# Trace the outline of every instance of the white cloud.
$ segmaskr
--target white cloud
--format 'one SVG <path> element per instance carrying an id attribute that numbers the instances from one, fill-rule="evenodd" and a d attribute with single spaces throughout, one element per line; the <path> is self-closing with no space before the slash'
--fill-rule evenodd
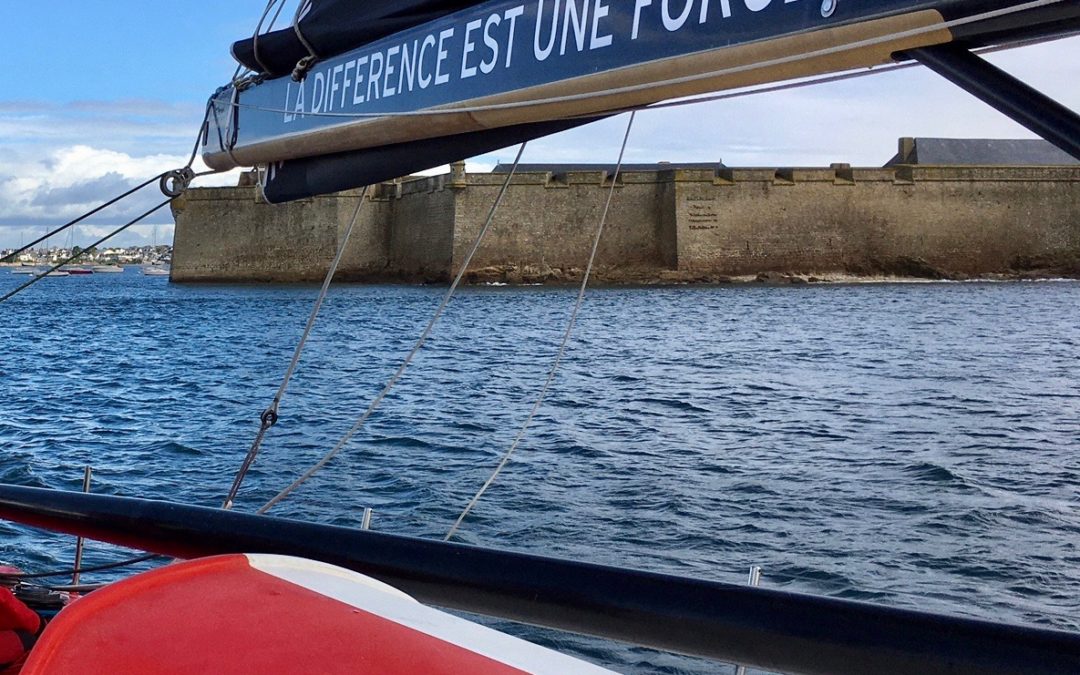
<path id="1" fill-rule="evenodd" d="M 0 157 L 0 248 L 16 246 L 89 211 L 156 175 L 187 164 L 188 156 L 159 154 L 143 156 L 133 156 L 123 152 L 83 145 L 56 148 L 42 157 L 29 158 L 22 154 L 13 161 Z M 117 204 L 90 218 L 78 227 L 77 243 L 82 245 L 153 208 L 165 199 L 154 182 Z M 165 207 L 146 219 L 147 226 L 135 226 L 124 233 L 118 242 L 126 245 L 151 243 L 155 226 L 158 234 L 157 243 L 164 243 L 171 240 L 173 222 L 170 210 Z M 196 186 L 236 185 L 239 171 L 196 178 Z M 198 157 L 192 167 L 198 172 L 207 169 Z"/>
<path id="2" fill-rule="evenodd" d="M 86 101 L 60 105 L 35 102 L 7 102 L 0 105 L 0 248 L 16 246 L 82 214 L 162 172 L 187 165 L 202 107 L 169 105 L 161 102 L 128 100 L 112 102 Z M 154 184 L 79 225 L 77 243 L 84 243 L 132 219 L 165 200 Z M 146 220 L 147 226 L 134 226 L 117 240 L 123 244 L 151 243 L 156 226 L 160 242 L 171 240 L 172 216 L 166 207 Z M 236 185 L 237 172 L 199 178 L 197 185 Z M 207 170 L 199 157 L 192 167 L 198 172 Z"/>
<path id="3" fill-rule="evenodd" d="M 639 114 L 627 149 L 626 162 L 687 161 L 722 161 L 732 166 L 810 166 L 841 162 L 867 166 L 881 165 L 894 154 L 898 136 L 1030 138 L 1033 134 L 943 79 L 920 67 L 843 82 Z M 0 249 L 41 234 L 46 226 L 61 224 L 157 173 L 186 164 L 203 111 L 203 103 L 181 104 L 132 99 L 113 101 L 82 101 L 60 104 L 31 101 L 0 102 Z M 1080 37 L 990 55 L 986 58 L 1075 110 L 1080 107 Z M 530 143 L 523 162 L 614 162 L 625 128 L 625 115 Z M 137 197 L 88 222 L 85 235 L 119 225 L 162 200 L 155 187 L 149 187 Z M 134 227 L 121 241 L 152 241 L 155 223 L 160 238 L 171 232 L 171 215 L 166 208 L 144 226 Z M 471 159 L 468 170 L 478 172 L 513 160 L 515 147 Z M 233 185 L 237 174 L 200 178 L 197 185 Z M 427 173 L 445 172 L 444 166 Z"/>
<path id="4" fill-rule="evenodd" d="M 894 154 L 899 136 L 1015 138 L 1034 138 L 1034 134 L 947 81 L 920 66 L 841 82 L 638 114 L 626 153 L 627 162 L 686 161 L 722 161 L 733 166 L 819 166 L 841 161 L 864 166 L 880 166 Z M 987 59 L 1072 109 L 1080 109 L 1080 38 L 1073 38 L 987 55 Z M 581 162 L 614 163 L 627 121 L 625 115 L 529 143 L 523 162 Z M 486 164 L 513 162 L 515 147 L 476 158 Z"/>
<path id="5" fill-rule="evenodd" d="M 63 221 L 75 217 L 158 173 L 184 165 L 187 159 L 179 155 L 154 155 L 135 157 L 123 152 L 82 145 L 54 149 L 39 157 L 18 156 L 16 164 L 0 159 L 0 224 L 14 225 Z M 133 213 L 150 199 L 161 197 L 148 187 L 148 195 L 140 194 L 117 206 L 114 212 L 121 216 Z"/>

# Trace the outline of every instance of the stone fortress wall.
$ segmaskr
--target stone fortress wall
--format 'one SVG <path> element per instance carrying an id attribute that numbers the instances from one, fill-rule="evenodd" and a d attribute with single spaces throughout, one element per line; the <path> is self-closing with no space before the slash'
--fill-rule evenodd
<path id="1" fill-rule="evenodd" d="M 720 281 L 747 276 L 774 280 L 851 275 L 961 278 L 982 275 L 1080 275 L 1080 166 L 934 166 L 902 164 L 879 168 L 858 168 L 838 163 L 826 168 L 664 168 L 620 173 L 597 260 L 599 282 Z M 361 193 L 352 191 L 276 206 L 263 203 L 255 186 L 195 189 L 174 201 L 175 227 L 173 281 L 256 281 L 307 282 L 322 280 Z M 342 280 L 418 282 L 445 281 L 455 272 L 484 221 L 506 176 L 501 173 L 467 174 L 460 163 L 449 174 L 384 183 L 370 189 L 337 275 Z M 555 282 L 579 279 L 613 179 L 605 170 L 527 171 L 516 174 L 472 267 L 469 281 Z"/>

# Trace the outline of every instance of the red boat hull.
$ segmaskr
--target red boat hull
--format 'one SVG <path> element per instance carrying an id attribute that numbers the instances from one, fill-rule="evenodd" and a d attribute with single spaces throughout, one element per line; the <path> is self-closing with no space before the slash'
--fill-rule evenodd
<path id="1" fill-rule="evenodd" d="M 318 673 L 322 675 L 395 674 L 451 675 L 461 673 L 507 675 L 529 672 L 566 673 L 604 673 L 608 671 L 425 606 L 385 584 L 344 569 L 300 558 L 262 555 L 227 555 L 174 564 L 118 582 L 72 603 L 50 624 L 22 670 L 22 675 L 52 675 L 78 673 L 85 675 L 189 675 L 193 673 L 228 673 L 232 675 L 260 675 L 268 673 Z"/>

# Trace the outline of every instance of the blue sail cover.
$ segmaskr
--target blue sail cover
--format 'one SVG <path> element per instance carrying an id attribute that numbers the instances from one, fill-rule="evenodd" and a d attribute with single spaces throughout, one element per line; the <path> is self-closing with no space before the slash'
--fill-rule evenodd
<path id="1" fill-rule="evenodd" d="M 372 41 L 480 3 L 485 0 L 312 0 L 310 8 L 299 21 L 299 30 L 320 59 L 346 52 Z M 310 53 L 291 26 L 289 28 L 275 31 L 259 36 L 257 43 L 258 51 L 256 56 L 256 40 L 249 38 L 233 43 L 232 52 L 237 61 L 253 71 L 274 77 L 290 74 L 298 62 Z"/>

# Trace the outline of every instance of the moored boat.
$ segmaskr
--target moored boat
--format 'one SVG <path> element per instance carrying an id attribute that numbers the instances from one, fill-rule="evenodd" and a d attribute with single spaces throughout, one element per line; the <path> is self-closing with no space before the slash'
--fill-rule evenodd
<path id="1" fill-rule="evenodd" d="M 119 273 L 123 273 L 124 268 L 118 265 L 96 265 L 91 268 L 93 272 L 98 274 Z"/>
<path id="2" fill-rule="evenodd" d="M 142 273 L 147 276 L 160 276 L 165 277 L 170 276 L 171 272 L 169 268 L 159 267 L 144 267 Z"/>

